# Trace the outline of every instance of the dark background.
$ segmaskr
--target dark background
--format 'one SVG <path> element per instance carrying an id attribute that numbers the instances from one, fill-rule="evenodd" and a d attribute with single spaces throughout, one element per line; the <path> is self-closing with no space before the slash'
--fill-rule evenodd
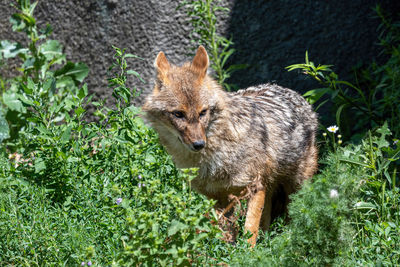
<path id="1" fill-rule="evenodd" d="M 306 49 L 308 51 L 309 59 L 317 64 L 333 65 L 333 69 L 341 79 L 352 79 L 353 75 L 352 71 L 354 66 L 359 66 L 384 59 L 379 46 L 377 46 L 379 32 L 377 30 L 380 20 L 373 9 L 379 3 L 389 13 L 399 13 L 400 1 L 375 1 L 371 0 L 357 1 L 326 1 L 304 0 L 300 1 L 280 0 L 278 1 L 236 1 L 233 7 L 228 34 L 232 36 L 237 50 L 233 57 L 231 62 L 251 64 L 249 68 L 236 73 L 230 81 L 244 87 L 256 84 L 271 81 L 303 92 L 317 85 L 297 71 L 287 72 L 284 67 L 292 64 L 303 63 Z"/>

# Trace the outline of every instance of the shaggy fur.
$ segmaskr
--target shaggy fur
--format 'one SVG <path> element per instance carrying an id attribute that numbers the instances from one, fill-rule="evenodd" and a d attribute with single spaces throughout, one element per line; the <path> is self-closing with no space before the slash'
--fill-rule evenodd
<path id="1" fill-rule="evenodd" d="M 208 56 L 202 45 L 192 61 L 180 67 L 170 64 L 162 52 L 156 57 L 157 80 L 154 90 L 144 105 L 145 117 L 159 134 L 160 141 L 164 145 L 178 167 L 199 167 L 199 176 L 192 181 L 192 187 L 200 193 L 217 200 L 217 206 L 222 209 L 228 205 L 230 196 L 237 196 L 246 188 L 251 193 L 245 227 L 254 234 L 250 241 L 254 246 L 259 225 L 265 230 L 269 227 L 271 216 L 286 209 L 289 200 L 288 196 L 299 188 L 303 181 L 311 177 L 317 169 L 317 149 L 315 143 L 315 134 L 317 127 L 317 116 L 302 96 L 292 90 L 273 84 L 265 84 L 230 93 L 223 91 L 215 81 L 207 75 Z"/>

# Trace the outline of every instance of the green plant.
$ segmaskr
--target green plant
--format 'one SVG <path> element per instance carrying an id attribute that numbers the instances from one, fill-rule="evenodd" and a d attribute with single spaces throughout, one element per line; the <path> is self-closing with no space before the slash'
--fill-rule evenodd
<path id="1" fill-rule="evenodd" d="M 209 219 L 203 215 L 199 216 L 202 213 L 214 214 L 211 212 L 212 202 L 205 199 L 199 199 L 199 196 L 190 193 L 186 182 L 181 183 L 179 187 L 175 186 L 160 190 L 161 185 L 159 181 L 152 181 L 143 186 L 139 187 L 127 211 L 128 217 L 127 219 L 129 236 L 124 237 L 124 252 L 118 263 L 121 265 L 135 265 L 140 264 L 144 266 L 150 266 L 154 264 L 162 266 L 172 265 L 183 266 L 211 262 L 204 250 L 207 246 L 210 239 L 217 237 L 218 228 L 209 224 Z M 151 200 L 147 197 L 151 195 Z"/>
<path id="2" fill-rule="evenodd" d="M 109 108 L 98 102 L 92 102 L 85 85 L 79 88 L 73 79 L 66 74 L 61 78 L 60 73 L 44 66 L 50 62 L 45 60 L 37 61 L 29 49 L 17 55 L 30 57 L 36 62 L 32 68 L 23 71 L 11 81 L 5 83 L 5 96 L 15 89 L 16 96 L 12 102 L 22 108 L 17 114 L 22 121 L 17 135 L 6 144 L 11 145 L 14 153 L 3 147 L 0 152 L 0 265 L 78 265 L 82 262 L 103 265 L 136 263 L 151 265 L 157 262 L 152 256 L 160 256 L 158 263 L 186 265 L 201 260 L 210 261 L 202 249 L 218 236 L 218 227 L 211 225 L 206 215 L 207 211 L 212 219 L 212 203 L 191 192 L 188 182 L 191 174 L 183 174 L 174 167 L 169 157 L 158 143 L 157 135 L 143 123 L 139 116 L 140 109 L 131 105 L 131 101 L 138 93 L 126 86 L 127 75 L 133 75 L 140 79 L 138 72 L 127 69 L 127 59 L 137 57 L 127 53 L 122 49 L 115 47 L 115 63 L 110 69 L 114 75 L 108 80 L 117 101 L 117 108 Z M 98 123 L 86 122 L 85 117 L 88 103 L 98 108 L 94 113 L 98 118 Z M 140 255 L 130 249 L 140 244 Z M 29 3 L 25 1 L 21 8 L 29 7 Z M 39 45 L 37 57 L 43 52 Z M 9 102 L 5 101 L 5 106 L 10 110 Z"/>
<path id="3" fill-rule="evenodd" d="M 53 30 L 49 24 L 43 29 L 39 29 L 33 16 L 37 2 L 31 4 L 30 1 L 23 0 L 19 0 L 15 6 L 17 13 L 13 14 L 10 20 L 14 31 L 24 32 L 29 40 L 29 44 L 25 47 L 19 43 L 2 40 L 0 43 L 0 61 L 4 61 L 12 58 L 18 58 L 22 60 L 21 66 L 17 69 L 20 74 L 11 79 L 3 80 L 0 76 L 1 86 L 1 103 L 5 110 L 5 116 L 10 124 L 10 133 L 11 139 L 15 139 L 20 129 L 27 127 L 28 118 L 34 113 L 43 117 L 47 124 L 54 120 L 59 121 L 64 118 L 54 116 L 57 110 L 51 109 L 49 113 L 47 111 L 53 103 L 58 105 L 52 107 L 61 110 L 68 110 L 68 105 L 64 107 L 63 103 L 67 104 L 71 97 L 77 93 L 79 85 L 88 74 L 88 69 L 86 65 L 82 63 L 74 63 L 67 61 L 65 56 L 62 52 L 62 46 L 58 41 L 48 39 Z M 58 114 L 63 114 L 66 112 L 58 112 Z M 5 66 L 4 62 L 0 66 Z"/>
<path id="4" fill-rule="evenodd" d="M 233 44 L 232 39 L 228 39 L 217 33 L 217 17 L 223 13 L 227 13 L 229 9 L 217 4 L 218 0 L 194 0 L 192 1 L 182 1 L 178 8 L 185 7 L 193 29 L 191 36 L 193 42 L 197 45 L 203 45 L 209 52 L 211 67 L 215 72 L 216 79 L 226 90 L 231 91 L 234 86 L 224 81 L 227 79 L 237 70 L 248 67 L 244 64 L 233 64 L 226 68 L 227 62 L 229 58 L 236 50 L 232 48 Z"/>
<path id="5" fill-rule="evenodd" d="M 390 265 L 395 266 L 400 263 L 400 239 L 397 233 L 400 229 L 400 208 L 399 204 L 400 194 L 400 181 L 397 170 L 400 165 L 400 146 L 397 144 L 392 145 L 387 140 L 391 133 L 386 124 L 380 128 L 376 132 L 378 136 L 373 136 L 369 133 L 367 139 L 363 141 L 363 145 L 369 148 L 358 160 L 353 157 L 348 160 L 355 164 L 368 170 L 368 176 L 360 182 L 365 186 L 361 186 L 361 196 L 354 205 L 354 214 L 352 222 L 356 231 L 354 238 L 355 242 L 351 249 L 353 260 L 358 262 L 358 264 L 363 265 L 368 262 L 375 262 L 384 265 Z"/>
<path id="6" fill-rule="evenodd" d="M 350 145 L 343 147 L 336 147 L 336 151 L 328 153 L 326 157 L 319 162 L 325 166 L 320 173 L 313 177 L 313 181 L 308 181 L 297 194 L 293 195 L 289 209 L 290 223 L 282 228 L 282 233 L 271 237 L 267 235 L 254 251 L 239 248 L 232 258 L 232 266 L 239 266 L 247 265 L 256 266 L 307 266 L 311 265 L 322 266 L 328 265 L 363 266 L 378 262 L 387 265 L 395 266 L 399 264 L 400 258 L 400 251 L 398 234 L 400 209 L 398 204 L 400 195 L 397 168 L 400 162 L 400 146 L 393 146 L 386 140 L 391 136 L 386 124 L 373 134 L 369 133 L 367 138 L 362 141 L 360 145 Z"/>
<path id="7" fill-rule="evenodd" d="M 131 69 L 127 70 L 127 58 L 142 59 L 135 55 L 125 52 L 125 49 L 121 49 L 117 47 L 112 46 L 115 52 L 114 58 L 115 62 L 110 66 L 109 71 L 110 72 L 114 70 L 114 76 L 108 79 L 109 87 L 113 87 L 113 95 L 117 100 L 118 110 L 121 106 L 121 101 L 125 107 L 130 106 L 132 98 L 136 98 L 140 94 L 136 88 L 131 89 L 126 87 L 126 83 L 127 75 L 133 75 L 137 78 L 144 83 L 144 81 L 137 72 Z M 115 71 L 116 67 L 119 71 Z"/>
<path id="8" fill-rule="evenodd" d="M 390 127 L 397 137 L 400 132 L 396 118 L 400 116 L 399 102 L 400 94 L 397 89 L 400 85 L 400 51 L 400 32 L 398 23 L 392 22 L 383 15 L 383 11 L 378 5 L 375 10 L 382 20 L 380 39 L 380 43 L 386 53 L 390 55 L 389 59 L 381 66 L 375 63 L 357 73 L 355 83 L 351 83 L 347 81 L 340 80 L 337 74 L 333 72 L 330 65 L 315 65 L 308 57 L 308 52 L 306 52 L 305 63 L 291 65 L 286 68 L 290 71 L 298 69 L 305 74 L 318 81 L 323 87 L 318 89 L 314 89 L 307 92 L 304 95 L 311 104 L 319 103 L 317 109 L 331 99 L 334 104 L 334 108 L 336 115 L 336 121 L 347 137 L 352 136 L 354 141 L 362 137 L 366 129 L 377 127 L 388 121 Z M 328 100 L 325 96 L 329 96 Z"/>

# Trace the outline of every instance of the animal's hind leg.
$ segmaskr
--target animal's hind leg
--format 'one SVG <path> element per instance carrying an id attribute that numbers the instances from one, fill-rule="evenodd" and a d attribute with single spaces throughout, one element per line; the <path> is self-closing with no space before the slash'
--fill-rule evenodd
<path id="1" fill-rule="evenodd" d="M 248 206 L 247 215 L 246 213 L 245 230 L 246 230 L 252 233 L 252 237 L 248 239 L 248 241 L 251 245 L 253 247 L 255 246 L 257 238 L 261 218 L 263 211 L 265 200 L 265 195 L 266 191 L 265 188 L 259 190 L 249 199 Z"/>
<path id="2" fill-rule="evenodd" d="M 268 192 L 268 194 L 266 194 L 265 199 L 264 207 L 261 220 L 261 227 L 263 231 L 268 231 L 272 220 L 272 192 Z"/>

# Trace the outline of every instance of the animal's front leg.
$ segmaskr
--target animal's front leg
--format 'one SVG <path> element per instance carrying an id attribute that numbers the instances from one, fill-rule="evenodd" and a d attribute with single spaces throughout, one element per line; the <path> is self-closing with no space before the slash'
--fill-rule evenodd
<path id="1" fill-rule="evenodd" d="M 266 190 L 265 191 L 265 188 L 258 190 L 249 200 L 248 204 L 248 208 L 246 216 L 245 226 L 245 230 L 250 232 L 252 233 L 252 237 L 248 239 L 248 241 L 251 245 L 253 247 L 255 246 L 256 242 L 262 214 L 264 206 Z"/>

